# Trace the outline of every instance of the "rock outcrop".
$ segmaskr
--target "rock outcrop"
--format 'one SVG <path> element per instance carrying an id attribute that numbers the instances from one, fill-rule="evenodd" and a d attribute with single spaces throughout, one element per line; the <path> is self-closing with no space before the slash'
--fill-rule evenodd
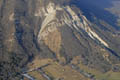
<path id="1" fill-rule="evenodd" d="M 82 7 L 78 6 L 79 2 L 79 0 L 76 1 L 72 0 L 18 0 L 0 0 L 0 60 L 1 58 L 0 63 L 7 65 L 7 66 L 14 65 L 21 71 L 22 68 L 26 67 L 26 65 L 32 61 L 33 61 L 36 56 L 39 56 L 40 59 L 50 58 L 54 60 L 57 60 L 59 64 L 66 65 L 70 63 L 78 57 L 80 58 L 76 60 L 78 63 L 80 62 L 85 65 L 91 68 L 94 68 L 99 71 L 104 72 L 110 71 L 113 67 L 115 65 L 120 63 L 120 49 L 119 51 L 120 45 L 120 37 L 118 33 L 119 31 L 106 21 L 101 19 L 99 19 L 93 14 L 92 18 L 95 18 L 95 20 L 91 20 L 86 16 Z M 1 65 L 1 69 L 4 69 L 3 68 L 7 69 L 7 68 Z M 17 70 L 13 71 L 17 73 Z M 75 3 L 78 2 L 78 4 Z M 12 71 L 9 72 L 12 73 Z M 10 77 L 10 75 L 7 76 Z M 15 61 L 14 63 L 12 62 Z"/>

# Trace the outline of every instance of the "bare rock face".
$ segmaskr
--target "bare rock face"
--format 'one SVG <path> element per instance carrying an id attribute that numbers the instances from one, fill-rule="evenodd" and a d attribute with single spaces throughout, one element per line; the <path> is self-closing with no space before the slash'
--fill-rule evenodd
<path id="1" fill-rule="evenodd" d="M 10 71 L 6 72 L 3 70 L 0 74 L 5 75 L 5 74 L 15 72 L 16 73 L 20 74 L 22 68 L 26 67 L 27 64 L 34 60 L 36 56 L 39 56 L 41 60 L 42 59 L 49 58 L 57 60 L 59 64 L 62 64 L 67 65 L 73 61 L 77 57 L 79 57 L 78 62 L 80 62 L 86 66 L 93 68 L 102 72 L 106 72 L 111 70 L 113 68 L 112 65 L 116 65 L 116 64 L 120 63 L 120 41 L 119 30 L 116 30 L 116 28 L 108 22 L 102 19 L 103 18 L 99 19 L 94 14 L 93 12 L 92 21 L 88 16 L 87 17 L 83 7 L 79 6 L 79 0 L 76 1 L 72 0 L 64 1 L 66 0 L 0 0 L 0 64 L 0 69 L 3 69 L 8 70 L 6 66 L 10 66 L 12 65 L 14 66 L 14 70 L 12 69 L 13 67 L 9 67 Z M 10 75 L 2 76 L 0 75 L 0 79 L 4 79 L 5 80 L 7 76 L 8 77 L 12 80 L 14 76 L 16 75 L 12 74 Z M 78 2 L 77 4 L 75 3 Z"/>

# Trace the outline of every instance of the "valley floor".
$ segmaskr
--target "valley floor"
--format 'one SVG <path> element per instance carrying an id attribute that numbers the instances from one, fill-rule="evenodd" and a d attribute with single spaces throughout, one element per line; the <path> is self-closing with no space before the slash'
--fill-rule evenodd
<path id="1" fill-rule="evenodd" d="M 50 59 L 45 59 L 41 60 L 37 59 L 38 60 L 34 60 L 33 63 L 29 64 L 28 67 L 29 65 L 29 70 L 26 74 L 34 78 L 30 80 L 120 80 L 120 72 L 114 72 L 110 71 L 106 73 L 103 73 L 98 71 L 94 69 L 89 68 L 86 66 L 82 64 L 74 64 L 74 62 L 70 64 L 66 65 L 62 66 L 64 65 L 61 65 L 57 62 Z M 27 78 L 29 77 L 25 77 Z M 28 79 L 24 79 L 26 80 Z"/>

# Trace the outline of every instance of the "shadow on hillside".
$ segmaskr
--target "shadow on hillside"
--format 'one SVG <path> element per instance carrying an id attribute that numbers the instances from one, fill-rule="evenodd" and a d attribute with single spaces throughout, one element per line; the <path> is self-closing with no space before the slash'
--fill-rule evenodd
<path id="1" fill-rule="evenodd" d="M 96 17 L 98 17 L 96 18 L 104 21 L 108 23 L 113 26 L 116 30 L 120 30 L 120 28 L 116 25 L 117 19 L 118 19 L 116 15 L 114 15 L 109 11 L 105 10 L 105 8 L 109 8 L 113 6 L 112 2 L 114 1 L 112 0 L 91 0 L 93 1 L 89 0 L 75 0 L 77 1 L 72 1 L 71 4 L 74 4 L 82 10 L 84 15 L 91 21 L 93 21 L 93 16 L 92 15 L 94 15 Z"/>

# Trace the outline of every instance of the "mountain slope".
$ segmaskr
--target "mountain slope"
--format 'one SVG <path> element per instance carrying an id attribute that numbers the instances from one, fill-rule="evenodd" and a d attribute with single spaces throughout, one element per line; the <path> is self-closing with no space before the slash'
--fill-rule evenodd
<path id="1" fill-rule="evenodd" d="M 0 53 L 1 51 L 0 61 L 1 65 L 0 66 L 1 71 L 0 75 L 0 79 L 10 79 L 10 80 L 23 78 L 22 74 L 36 70 L 42 67 L 44 71 L 39 71 L 45 74 L 53 69 L 51 66 L 55 66 L 57 68 L 69 70 L 71 65 L 73 71 L 79 71 L 69 75 L 77 74 L 78 76 L 82 76 L 83 80 L 92 79 L 96 78 L 89 76 L 89 74 L 83 70 L 79 69 L 76 70 L 76 66 L 82 65 L 88 68 L 93 69 L 102 73 L 106 73 L 110 71 L 116 72 L 116 71 L 120 72 L 120 52 L 119 47 L 120 49 L 120 44 L 119 25 L 113 24 L 112 19 L 112 14 L 109 13 L 111 17 L 107 16 L 108 12 L 100 8 L 96 8 L 94 12 L 92 8 L 95 7 L 91 4 L 86 6 L 87 2 L 83 2 L 79 0 L 76 1 L 72 0 L 65 1 L 63 0 L 45 0 L 47 1 L 41 0 L 13 0 L 8 1 L 6 0 L 0 0 L 0 33 L 1 37 L 0 44 Z M 70 71 L 63 72 L 58 75 L 62 75 Z M 49 65 L 43 66 L 50 63 L 50 67 Z M 101 14 L 104 12 L 105 16 Z M 51 71 L 50 74 L 54 74 Z M 67 78 L 64 80 L 68 80 L 68 76 Z M 100 13 L 95 11 L 100 11 Z M 47 75 L 49 76 L 49 72 Z M 68 75 L 63 75 L 66 76 Z"/>

